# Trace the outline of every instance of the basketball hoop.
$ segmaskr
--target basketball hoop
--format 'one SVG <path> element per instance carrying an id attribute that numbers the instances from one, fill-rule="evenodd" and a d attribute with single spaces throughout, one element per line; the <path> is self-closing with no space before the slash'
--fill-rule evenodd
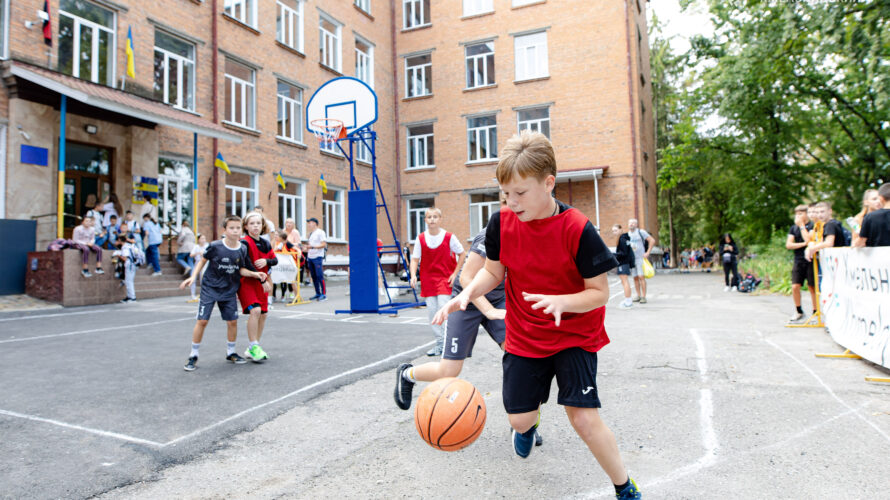
<path id="1" fill-rule="evenodd" d="M 322 147 L 332 149 L 338 140 L 346 138 L 346 131 L 344 127 L 344 123 L 340 120 L 329 118 L 314 119 L 310 123 L 312 126 L 312 131 Z"/>

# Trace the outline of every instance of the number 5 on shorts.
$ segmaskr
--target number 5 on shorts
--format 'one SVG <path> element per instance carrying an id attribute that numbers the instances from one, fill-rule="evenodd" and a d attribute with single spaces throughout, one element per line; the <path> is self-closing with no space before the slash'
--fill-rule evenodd
<path id="1" fill-rule="evenodd" d="M 457 353 L 458 351 L 458 337 L 453 337 L 451 343 L 451 352 L 453 353 Z"/>

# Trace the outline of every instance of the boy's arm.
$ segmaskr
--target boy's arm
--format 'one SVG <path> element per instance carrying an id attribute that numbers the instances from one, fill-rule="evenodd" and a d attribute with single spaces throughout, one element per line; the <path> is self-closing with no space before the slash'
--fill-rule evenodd
<path id="1" fill-rule="evenodd" d="M 454 280 L 462 267 L 467 256 L 467 252 L 463 251 L 458 258 L 457 264 L 454 270 L 451 274 L 448 279 L 448 283 L 449 287 L 453 285 Z"/>
<path id="2" fill-rule="evenodd" d="M 241 276 L 254 278 L 258 280 L 262 283 L 266 283 L 265 282 L 268 276 L 264 273 L 250 270 L 246 267 L 239 268 L 239 273 Z"/>
<path id="3" fill-rule="evenodd" d="M 578 293 L 563 295 L 548 295 L 523 293 L 524 301 L 533 302 L 532 309 L 543 309 L 543 313 L 553 315 L 557 328 L 560 324 L 562 313 L 585 313 L 605 305 L 609 297 L 609 289 L 606 272 L 592 278 L 584 278 L 585 289 Z"/>
<path id="4" fill-rule="evenodd" d="M 461 287 L 464 288 L 468 286 L 483 267 L 485 263 L 485 259 L 480 255 L 470 251 L 462 270 L 459 280 Z M 498 310 L 490 303 L 484 295 L 471 301 L 481 313 L 489 319 L 503 319 L 503 314 L 506 310 Z"/>
<path id="5" fill-rule="evenodd" d="M 410 261 L 409 267 L 410 279 L 410 286 L 415 289 L 416 286 L 417 279 L 416 277 L 417 275 L 418 259 L 412 257 Z"/>
<path id="6" fill-rule="evenodd" d="M 185 280 L 180 284 L 179 288 L 182 289 L 191 285 L 199 274 L 208 261 L 208 259 L 202 259 L 194 268 L 190 277 Z"/>
<path id="7" fill-rule="evenodd" d="M 809 244 L 806 240 L 802 242 L 795 242 L 793 234 L 789 234 L 786 240 L 786 249 L 793 250 L 799 249 L 807 246 Z"/>
<path id="8" fill-rule="evenodd" d="M 450 313 L 459 309 L 464 310 L 471 301 L 491 291 L 504 279 L 506 268 L 498 261 L 493 261 L 486 258 L 485 265 L 476 275 L 468 286 L 457 296 L 453 298 L 437 312 L 432 321 L 432 324 L 443 324 Z"/>

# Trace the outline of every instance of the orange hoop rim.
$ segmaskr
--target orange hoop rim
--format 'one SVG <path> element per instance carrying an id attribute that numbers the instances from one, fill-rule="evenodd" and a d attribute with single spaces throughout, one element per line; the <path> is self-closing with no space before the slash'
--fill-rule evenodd
<path id="1" fill-rule="evenodd" d="M 309 121 L 313 128 L 312 131 L 320 143 L 334 143 L 339 139 L 343 138 L 344 123 L 340 120 L 331 118 L 322 118 Z"/>

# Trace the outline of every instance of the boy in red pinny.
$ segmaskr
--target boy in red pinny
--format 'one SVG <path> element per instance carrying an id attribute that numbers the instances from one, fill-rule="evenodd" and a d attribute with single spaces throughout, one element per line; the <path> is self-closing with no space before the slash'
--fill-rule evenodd
<path id="1" fill-rule="evenodd" d="M 268 296 L 271 289 L 271 282 L 268 278 L 263 281 L 252 278 L 242 277 L 240 287 L 238 291 L 238 298 L 244 314 L 249 314 L 247 323 L 249 346 L 244 355 L 256 363 L 269 358 L 259 345 L 259 341 L 262 335 L 268 309 Z M 268 275 L 271 267 L 278 263 L 270 243 L 261 237 L 265 222 L 264 216 L 257 212 L 251 212 L 244 217 L 243 225 L 247 234 L 241 241 L 247 247 L 249 259 L 257 271 Z"/>
<path id="2" fill-rule="evenodd" d="M 431 350 L 427 352 L 427 356 L 441 356 L 444 346 L 444 328 L 440 325 L 433 324 L 432 319 L 438 309 L 442 307 L 451 297 L 451 290 L 454 279 L 462 265 L 466 254 L 458 238 L 439 226 L 442 215 L 438 208 L 433 207 L 426 210 L 425 219 L 428 228 L 418 236 L 414 246 L 410 263 L 410 284 L 412 288 L 416 287 L 418 262 L 420 266 L 421 284 L 421 296 L 425 299 L 436 343 Z M 460 256 L 456 262 L 454 255 Z"/>

